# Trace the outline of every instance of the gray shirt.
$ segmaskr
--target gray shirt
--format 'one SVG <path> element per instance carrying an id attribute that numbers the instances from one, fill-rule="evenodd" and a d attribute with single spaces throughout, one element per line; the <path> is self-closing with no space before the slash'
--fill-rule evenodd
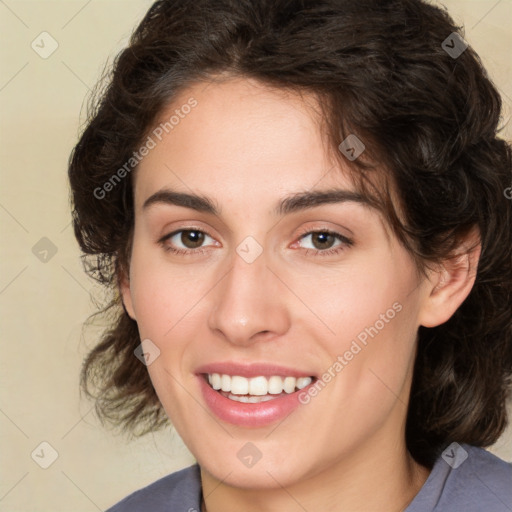
<path id="1" fill-rule="evenodd" d="M 452 443 L 437 460 L 428 478 L 419 492 L 404 512 L 512 512 L 512 464 L 504 461 L 483 449 L 463 444 Z M 167 476 L 131 494 L 105 512 L 200 512 L 201 492 L 200 467 L 196 464 Z"/>

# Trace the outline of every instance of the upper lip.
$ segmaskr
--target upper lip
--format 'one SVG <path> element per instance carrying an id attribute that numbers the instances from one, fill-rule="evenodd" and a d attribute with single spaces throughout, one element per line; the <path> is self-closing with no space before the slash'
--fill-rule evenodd
<path id="1" fill-rule="evenodd" d="M 240 363 L 228 361 L 211 363 L 200 366 L 196 370 L 196 374 L 211 374 L 215 373 L 250 378 L 260 376 L 269 377 L 273 376 L 310 377 L 314 376 L 310 371 L 287 367 L 271 363 Z"/>

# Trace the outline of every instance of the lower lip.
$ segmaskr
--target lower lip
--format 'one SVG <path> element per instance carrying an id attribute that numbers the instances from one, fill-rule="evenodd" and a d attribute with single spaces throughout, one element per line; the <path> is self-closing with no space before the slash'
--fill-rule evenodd
<path id="1" fill-rule="evenodd" d="M 199 374 L 200 387 L 205 401 L 209 408 L 219 419 L 232 424 L 245 427 L 261 427 L 266 426 L 283 419 L 296 409 L 301 404 L 298 399 L 298 394 L 302 392 L 307 391 L 307 387 L 299 391 L 267 401 L 258 403 L 247 403 L 237 402 L 225 397 L 221 394 L 210 387 L 203 376 Z"/>

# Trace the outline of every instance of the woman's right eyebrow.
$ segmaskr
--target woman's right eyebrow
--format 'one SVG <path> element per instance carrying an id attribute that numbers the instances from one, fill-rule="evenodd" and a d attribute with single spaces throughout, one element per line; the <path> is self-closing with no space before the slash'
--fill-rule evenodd
<path id="1" fill-rule="evenodd" d="M 158 191 L 145 200 L 142 209 L 145 210 L 156 204 L 167 204 L 180 206 L 215 215 L 220 215 L 221 211 L 215 204 L 213 200 L 207 197 L 183 192 L 179 192 L 166 188 Z"/>
<path id="2" fill-rule="evenodd" d="M 275 215 L 283 216 L 287 214 L 320 206 L 326 204 L 353 202 L 359 203 L 371 207 L 373 206 L 367 198 L 356 192 L 350 190 L 340 189 L 330 189 L 326 190 L 319 190 L 300 192 L 295 193 L 284 198 L 278 203 L 274 210 Z M 144 203 L 142 208 L 145 210 L 156 204 L 166 204 L 179 206 L 218 216 L 222 214 L 222 209 L 218 207 L 213 199 L 207 196 L 175 191 L 167 188 L 164 188 L 151 195 Z"/>

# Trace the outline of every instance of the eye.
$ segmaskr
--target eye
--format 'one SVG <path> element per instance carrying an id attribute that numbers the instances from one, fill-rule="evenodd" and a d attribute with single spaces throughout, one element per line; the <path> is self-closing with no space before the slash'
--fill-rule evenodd
<path id="1" fill-rule="evenodd" d="M 203 231 L 195 228 L 191 228 L 189 229 L 185 229 L 179 230 L 164 236 L 163 238 L 159 240 L 159 244 L 167 251 L 179 254 L 187 254 L 203 252 L 202 250 L 202 245 L 208 237 L 213 241 L 213 238 Z"/>
<path id="2" fill-rule="evenodd" d="M 217 244 L 212 237 L 202 230 L 194 228 L 188 228 L 175 231 L 162 237 L 158 242 L 166 252 L 182 255 L 192 255 L 206 252 L 203 245 L 208 238 Z M 353 242 L 342 234 L 330 230 L 324 229 L 323 230 L 309 231 L 302 234 L 299 238 L 299 243 L 309 238 L 312 246 L 308 247 L 300 243 L 300 247 L 306 250 L 308 256 L 312 252 L 313 256 L 323 256 L 337 254 L 344 250 L 349 246 L 353 245 Z"/>
<path id="3" fill-rule="evenodd" d="M 329 230 L 325 230 L 308 231 L 300 236 L 299 241 L 305 240 L 309 238 L 311 243 L 309 247 L 301 243 L 301 247 L 305 248 L 307 255 L 311 250 L 315 256 L 336 254 L 346 249 L 347 246 L 351 246 L 353 242 L 342 234 Z M 334 245 L 338 241 L 338 245 Z"/>

